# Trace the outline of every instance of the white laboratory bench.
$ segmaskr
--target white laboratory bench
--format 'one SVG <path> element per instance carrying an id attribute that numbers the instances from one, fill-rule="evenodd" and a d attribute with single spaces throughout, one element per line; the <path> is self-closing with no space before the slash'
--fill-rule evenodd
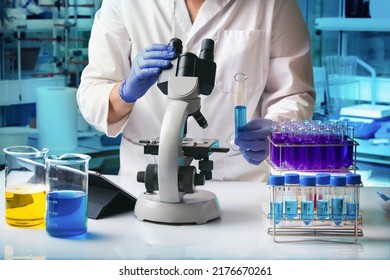
<path id="1" fill-rule="evenodd" d="M 84 238 L 64 239 L 50 237 L 43 228 L 17 228 L 6 225 L 4 217 L 4 196 L 2 196 L 0 207 L 0 259 L 87 259 L 91 260 L 102 259 L 116 260 L 121 259 L 154 260 L 171 259 L 200 259 L 204 260 L 213 259 L 227 260 L 236 259 L 242 260 L 281 259 L 338 259 L 390 259 L 390 217 L 385 217 L 385 212 L 379 205 L 380 200 L 376 193 L 378 189 L 390 196 L 390 188 L 361 188 L 361 207 L 364 216 L 362 228 L 364 236 L 359 238 L 357 244 L 351 244 L 315 241 L 295 243 L 275 243 L 267 231 L 269 223 L 263 210 L 263 204 L 268 203 L 269 191 L 267 186 L 261 183 L 208 181 L 202 188 L 214 192 L 218 198 L 221 210 L 221 218 L 202 225 L 170 225 L 138 221 L 132 211 L 98 220 L 88 219 L 88 233 Z M 145 188 L 134 179 L 106 176 L 137 197 Z M 2 193 L 4 190 L 4 170 L 0 174 Z"/>

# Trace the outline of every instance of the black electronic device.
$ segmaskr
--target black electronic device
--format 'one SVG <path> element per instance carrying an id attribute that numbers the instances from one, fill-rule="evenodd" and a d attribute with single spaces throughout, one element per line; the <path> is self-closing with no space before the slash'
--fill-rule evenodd
<path id="1" fill-rule="evenodd" d="M 88 183 L 89 187 L 88 192 L 88 217 L 92 219 L 100 219 L 117 214 L 133 210 L 137 199 L 131 194 L 126 191 L 118 185 L 107 178 L 103 175 L 95 171 L 89 171 L 88 178 Z"/>

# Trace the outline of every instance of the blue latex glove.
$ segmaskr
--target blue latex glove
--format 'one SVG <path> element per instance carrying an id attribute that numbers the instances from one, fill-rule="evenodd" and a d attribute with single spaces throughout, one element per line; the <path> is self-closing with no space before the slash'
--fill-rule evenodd
<path id="1" fill-rule="evenodd" d="M 44 11 L 36 15 L 40 18 L 45 19 L 53 18 L 52 17 L 52 13 L 47 11 Z"/>
<path id="2" fill-rule="evenodd" d="M 251 121 L 247 123 L 245 131 L 238 133 L 237 138 L 237 144 L 240 148 L 240 151 L 248 162 L 255 165 L 259 165 L 262 161 L 266 159 L 269 153 L 269 142 L 267 137 L 271 134 L 271 127 L 272 121 L 265 119 L 259 118 Z"/>
<path id="3" fill-rule="evenodd" d="M 137 55 L 133 61 L 130 73 L 128 77 L 121 85 L 119 89 L 119 94 L 124 101 L 128 103 L 133 103 L 144 95 L 147 91 L 158 79 L 159 75 L 163 69 L 171 67 L 171 60 L 175 58 L 176 54 L 174 49 L 172 46 L 161 44 L 152 44 Z"/>

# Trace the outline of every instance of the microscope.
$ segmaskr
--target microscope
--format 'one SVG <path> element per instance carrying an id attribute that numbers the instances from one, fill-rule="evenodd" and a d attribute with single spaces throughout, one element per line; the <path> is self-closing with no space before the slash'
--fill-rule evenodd
<path id="1" fill-rule="evenodd" d="M 172 61 L 173 67 L 162 72 L 157 83 L 158 88 L 167 96 L 167 105 L 161 128 L 160 137 L 149 140 L 140 140 L 144 147 L 144 154 L 158 155 L 158 163 L 147 165 L 146 170 L 138 172 L 137 181 L 145 184 L 146 191 L 138 197 L 134 210 L 134 214 L 139 220 L 173 224 L 203 224 L 220 217 L 220 211 L 216 195 L 210 191 L 196 189 L 196 186 L 204 185 L 206 180 L 212 179 L 213 163 L 209 156 L 214 152 L 229 152 L 228 148 L 219 147 L 219 141 L 215 139 L 198 139 L 186 138 L 187 128 L 187 119 L 192 116 L 202 129 L 207 127 L 207 121 L 200 111 L 201 105 L 200 95 L 210 95 L 214 86 L 216 69 L 214 61 L 214 41 L 210 39 L 203 39 L 199 57 L 189 52 L 182 53 L 182 42 L 178 38 L 172 38 L 169 44 L 176 49 L 177 58 Z M 199 171 L 191 164 L 193 160 L 198 160 Z"/>

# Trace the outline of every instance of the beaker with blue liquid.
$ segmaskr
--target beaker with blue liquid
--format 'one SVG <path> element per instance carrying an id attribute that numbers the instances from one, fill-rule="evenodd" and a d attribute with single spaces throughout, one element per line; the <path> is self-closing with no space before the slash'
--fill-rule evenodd
<path id="1" fill-rule="evenodd" d="M 88 207 L 87 208 L 88 198 L 88 173 L 90 156 L 82 154 L 65 154 L 58 157 L 51 155 L 47 156 L 45 160 L 46 172 L 46 183 L 49 188 L 47 196 L 46 225 L 46 230 L 49 235 L 56 237 L 70 237 L 84 235 L 87 231 Z"/>

